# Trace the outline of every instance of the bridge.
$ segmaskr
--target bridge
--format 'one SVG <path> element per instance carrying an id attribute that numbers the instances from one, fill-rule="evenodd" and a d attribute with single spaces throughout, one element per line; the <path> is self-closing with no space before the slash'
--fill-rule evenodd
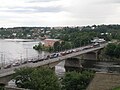
<path id="1" fill-rule="evenodd" d="M 90 46 L 91 45 L 87 46 L 86 46 L 78 48 L 76 48 L 81 50 L 76 52 L 75 52 L 61 56 L 54 58 L 46 60 L 40 61 L 36 63 L 31 63 L 33 62 L 30 63 L 22 64 L 18 66 L 5 69 L 1 69 L 0 72 L 0 83 L 6 84 L 10 81 L 12 76 L 15 72 L 14 70 L 22 67 L 36 67 L 47 66 L 51 67 L 51 68 L 56 66 L 56 65 L 62 61 L 67 59 L 70 58 L 85 54 L 85 53 L 94 52 L 92 51 L 97 51 L 105 47 L 108 43 L 103 43 L 105 44 L 100 44 L 100 46 L 88 48 L 86 50 L 85 48 Z"/>

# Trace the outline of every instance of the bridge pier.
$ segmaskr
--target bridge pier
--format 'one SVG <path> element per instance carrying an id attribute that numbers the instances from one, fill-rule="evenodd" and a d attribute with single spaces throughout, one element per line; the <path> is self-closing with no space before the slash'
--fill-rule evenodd
<path id="1" fill-rule="evenodd" d="M 65 65 L 64 65 L 66 72 L 71 71 L 81 71 L 82 70 L 82 66 L 80 60 L 76 58 L 69 58 L 65 60 Z"/>
<path id="2" fill-rule="evenodd" d="M 10 75 L 2 77 L 0 77 L 0 85 L 8 85 L 8 83 L 11 79 L 12 81 L 13 75 L 13 74 Z"/>

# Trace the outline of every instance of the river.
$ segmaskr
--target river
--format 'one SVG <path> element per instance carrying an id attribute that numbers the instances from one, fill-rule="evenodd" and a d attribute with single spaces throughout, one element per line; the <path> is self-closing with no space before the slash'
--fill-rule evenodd
<path id="1" fill-rule="evenodd" d="M 33 49 L 33 46 L 39 43 L 38 41 L 34 41 L 29 39 L 25 40 L 26 39 L 1 39 L 0 42 L 0 62 L 2 62 L 7 63 L 12 62 L 19 59 L 33 58 L 38 57 L 38 54 L 40 58 L 41 57 L 45 54 L 47 54 L 47 53 L 43 51 L 41 52 L 39 52 Z"/>

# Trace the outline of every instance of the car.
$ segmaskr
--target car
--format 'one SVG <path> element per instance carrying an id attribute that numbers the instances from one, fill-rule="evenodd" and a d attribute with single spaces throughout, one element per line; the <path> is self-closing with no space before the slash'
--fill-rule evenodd
<path id="1" fill-rule="evenodd" d="M 73 48 L 73 52 L 76 52 L 78 50 L 74 49 Z"/>
<path id="2" fill-rule="evenodd" d="M 13 64 L 9 64 L 7 65 L 6 65 L 2 68 L 6 69 L 11 67 L 12 65 Z"/>
<path id="3" fill-rule="evenodd" d="M 12 64 L 13 67 L 18 66 L 21 64 L 18 62 L 16 62 Z"/>
<path id="4" fill-rule="evenodd" d="M 22 62 L 22 64 L 26 64 L 28 62 L 26 60 Z"/>
<path id="5" fill-rule="evenodd" d="M 32 63 L 36 63 L 40 61 L 37 59 L 36 59 L 32 61 Z"/>
<path id="6" fill-rule="evenodd" d="M 67 54 L 66 52 L 61 52 L 62 57 L 63 56 Z"/>
<path id="7" fill-rule="evenodd" d="M 88 47 L 84 47 L 83 50 L 86 50 L 91 48 L 91 46 L 86 46 Z"/>
<path id="8" fill-rule="evenodd" d="M 99 47 L 101 45 L 99 43 L 95 43 L 94 42 L 93 47 Z"/>
<path id="9" fill-rule="evenodd" d="M 45 59 L 43 58 L 42 58 L 37 61 L 43 61 Z"/>

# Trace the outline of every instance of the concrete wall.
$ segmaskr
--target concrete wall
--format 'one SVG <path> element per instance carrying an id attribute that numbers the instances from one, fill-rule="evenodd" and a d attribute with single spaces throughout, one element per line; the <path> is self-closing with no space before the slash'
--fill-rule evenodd
<path id="1" fill-rule="evenodd" d="M 12 73 L 11 75 L 3 76 L 5 77 L 0 77 L 0 84 L 4 84 L 7 85 L 9 81 L 13 78 L 13 77 Z"/>
<path id="2" fill-rule="evenodd" d="M 99 60 L 99 51 L 96 51 L 87 53 L 77 56 L 74 57 L 77 58 L 81 60 Z"/>
<path id="3" fill-rule="evenodd" d="M 88 60 L 96 60 L 97 59 L 96 56 L 97 58 L 96 53 L 87 53 L 83 55 L 83 59 Z"/>
<path id="4" fill-rule="evenodd" d="M 29 89 L 20 88 L 9 86 L 5 86 L 5 90 L 31 90 Z"/>

